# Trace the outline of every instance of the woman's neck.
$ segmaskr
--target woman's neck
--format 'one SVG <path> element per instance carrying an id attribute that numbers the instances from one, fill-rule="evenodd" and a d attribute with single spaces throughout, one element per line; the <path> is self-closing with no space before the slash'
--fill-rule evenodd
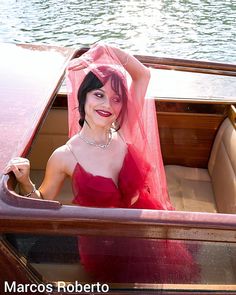
<path id="1" fill-rule="evenodd" d="M 90 126 L 85 122 L 83 127 L 82 128 L 79 133 L 82 136 L 88 140 L 98 144 L 106 144 L 109 138 L 109 136 L 110 128 L 96 127 Z"/>

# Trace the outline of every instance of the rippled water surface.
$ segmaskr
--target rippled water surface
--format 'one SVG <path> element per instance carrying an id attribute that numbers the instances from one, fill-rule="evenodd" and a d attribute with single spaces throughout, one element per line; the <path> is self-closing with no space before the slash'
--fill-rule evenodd
<path id="1" fill-rule="evenodd" d="M 88 1 L 68 0 L 0 0 L 0 42 L 7 42 L 41 43 L 66 46 L 87 46 L 98 41 L 108 42 L 129 50 L 133 53 L 152 55 L 211 60 L 236 63 L 236 0 L 158 0 L 154 1 L 134 0 L 130 1 L 124 0 L 92 0 Z"/>

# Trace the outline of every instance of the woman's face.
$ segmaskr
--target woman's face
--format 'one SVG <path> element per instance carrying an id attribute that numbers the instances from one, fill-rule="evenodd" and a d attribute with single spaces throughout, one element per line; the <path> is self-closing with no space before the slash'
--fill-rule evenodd
<path id="1" fill-rule="evenodd" d="M 121 110 L 122 106 L 122 100 L 118 94 L 112 90 L 110 80 L 101 88 L 95 89 L 87 93 L 85 107 L 85 119 L 89 125 L 93 124 L 100 127 L 105 127 L 110 128 L 113 122 L 115 122 Z"/>

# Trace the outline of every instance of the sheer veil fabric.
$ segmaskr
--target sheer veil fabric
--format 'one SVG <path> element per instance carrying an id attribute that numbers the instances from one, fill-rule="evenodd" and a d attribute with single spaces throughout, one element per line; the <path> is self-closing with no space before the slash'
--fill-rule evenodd
<path id="1" fill-rule="evenodd" d="M 165 174 L 161 152 L 154 100 L 143 98 L 139 100 L 134 95 L 132 80 L 128 73 L 118 59 L 111 47 L 101 44 L 97 44 L 80 57 L 72 60 L 68 66 L 66 78 L 68 95 L 69 137 L 77 133 L 80 128 L 79 123 L 78 100 L 77 98 L 78 90 L 85 76 L 91 71 L 103 82 L 106 81 L 107 73 L 113 71 L 121 77 L 127 88 L 128 97 L 127 106 L 123 120 L 123 123 L 119 132 L 127 144 L 129 144 L 142 156 L 138 158 L 137 166 L 145 173 L 145 178 L 152 198 L 155 198 L 155 202 L 158 203 L 158 209 L 163 210 L 173 210 L 168 194 Z M 143 93 L 147 92 L 144 85 Z M 103 69 L 110 69 L 108 71 Z"/>
<path id="2" fill-rule="evenodd" d="M 118 196 L 117 206 L 123 208 L 132 208 L 162 210 L 173 210 L 167 191 L 167 187 L 161 152 L 154 100 L 145 99 L 146 86 L 141 90 L 144 95 L 139 101 L 135 96 L 134 85 L 131 78 L 122 65 L 111 48 L 105 45 L 96 45 L 79 58 L 71 61 L 67 71 L 68 102 L 69 118 L 69 137 L 79 132 L 79 117 L 77 92 L 86 74 L 91 71 L 105 84 L 110 75 L 113 71 L 121 77 L 127 89 L 128 97 L 127 105 L 119 132 L 127 144 L 127 150 L 132 151 L 126 158 L 126 167 L 120 172 L 120 183 L 112 193 L 102 187 L 110 186 L 112 182 L 96 176 L 90 178 L 91 184 L 88 180 L 87 173 L 79 168 L 74 175 L 74 187 L 81 186 L 77 193 L 74 189 L 74 195 L 81 199 L 76 203 L 85 206 L 99 206 L 104 198 L 104 207 L 111 207 L 109 203 L 115 204 L 114 197 Z M 155 282 L 164 283 L 187 283 L 198 280 L 199 269 L 195 262 L 190 249 L 183 243 L 178 241 L 137 239 L 118 237 L 80 236 L 78 244 L 81 262 L 85 269 L 96 281 L 111 282 L 134 282 L 151 283 Z M 132 205 L 129 198 L 131 184 L 140 186 L 139 199 Z M 119 195 L 127 201 L 119 205 Z M 87 194 L 91 190 L 91 194 Z"/>

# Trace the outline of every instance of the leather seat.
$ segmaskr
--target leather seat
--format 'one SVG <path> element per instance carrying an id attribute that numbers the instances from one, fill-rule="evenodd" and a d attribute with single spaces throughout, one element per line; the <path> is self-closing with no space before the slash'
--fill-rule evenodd
<path id="1" fill-rule="evenodd" d="M 169 194 L 172 202 L 176 209 L 182 211 L 211 212 L 232 213 L 236 213 L 236 131 L 230 120 L 226 118 L 220 127 L 215 139 L 208 164 L 208 169 L 194 168 L 172 165 L 165 166 Z"/>
<path id="2" fill-rule="evenodd" d="M 193 168 L 181 166 L 169 165 L 165 167 L 169 193 L 172 203 L 176 210 L 183 211 L 210 212 L 217 212 L 217 208 L 216 205 L 210 176 L 207 169 Z"/>

